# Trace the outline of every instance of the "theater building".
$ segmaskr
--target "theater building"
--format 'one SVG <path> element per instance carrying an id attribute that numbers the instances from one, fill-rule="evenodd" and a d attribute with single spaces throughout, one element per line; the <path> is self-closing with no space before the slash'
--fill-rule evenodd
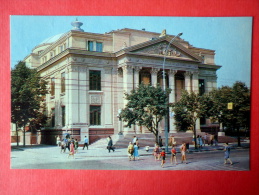
<path id="1" fill-rule="evenodd" d="M 48 124 L 43 131 L 58 131 L 68 132 L 83 140 L 84 136 L 88 134 L 91 142 L 106 135 L 117 134 L 121 131 L 124 133 L 147 133 L 144 128 L 136 126 L 130 128 L 124 128 L 117 116 L 120 109 L 124 108 L 126 102 L 124 98 L 124 92 L 130 92 L 130 90 L 136 88 L 141 82 L 154 85 L 162 84 L 162 72 L 164 55 L 166 57 L 166 61 L 164 65 L 166 73 L 166 85 L 173 90 L 170 95 L 170 102 L 175 102 L 180 98 L 182 89 L 203 93 L 205 93 L 217 87 L 217 71 L 220 67 L 214 63 L 215 52 L 214 50 L 198 48 L 191 45 L 186 41 L 178 37 L 171 43 L 167 52 L 165 55 L 165 50 L 169 43 L 175 36 L 164 33 L 149 32 L 144 29 L 140 30 L 124 28 L 101 34 L 86 32 L 80 27 L 83 25 L 79 20 L 71 23 L 73 27 L 70 31 L 47 39 L 35 47 L 29 55 L 24 60 L 29 67 L 36 68 L 43 78 L 49 82 L 49 87 L 50 93 L 46 95 L 47 114 L 49 118 Z M 169 131 L 174 133 L 175 129 L 173 122 L 173 118 L 169 119 Z M 197 124 L 197 130 L 201 125 L 205 125 L 205 121 L 200 120 Z M 163 123 L 159 129 L 163 131 Z"/>

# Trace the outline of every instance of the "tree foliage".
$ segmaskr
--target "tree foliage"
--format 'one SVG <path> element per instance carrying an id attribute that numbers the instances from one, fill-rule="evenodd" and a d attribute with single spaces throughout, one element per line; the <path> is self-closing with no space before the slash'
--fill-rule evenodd
<path id="1" fill-rule="evenodd" d="M 172 89 L 168 89 L 167 88 L 165 92 L 160 86 L 154 87 L 155 86 L 141 84 L 138 88 L 131 91 L 131 93 L 125 93 L 125 99 L 129 101 L 126 106 L 120 114 L 120 116 L 126 124 L 127 127 L 131 127 L 132 125 L 145 126 L 148 130 L 154 134 L 157 141 L 158 137 L 158 126 L 161 121 L 167 113 L 168 109 L 168 96 Z"/>
<path id="2" fill-rule="evenodd" d="M 240 146 L 240 139 L 239 132 L 240 128 L 249 129 L 250 125 L 250 89 L 242 82 L 236 81 L 232 87 L 224 86 L 218 89 L 212 91 L 209 95 L 213 104 L 210 110 L 210 114 L 211 118 L 219 121 L 225 127 L 231 130 L 236 132 L 238 137 L 238 143 Z M 233 103 L 233 109 L 228 109 L 228 103 Z"/>
<path id="3" fill-rule="evenodd" d="M 18 127 L 24 127 L 28 125 L 35 127 L 37 129 L 44 125 L 46 121 L 46 117 L 43 112 L 44 112 L 45 106 L 42 102 L 48 92 L 46 86 L 47 82 L 39 77 L 39 75 L 35 69 L 31 69 L 26 66 L 25 63 L 20 61 L 14 68 L 11 72 L 11 119 L 12 123 L 16 123 Z"/>
<path id="4" fill-rule="evenodd" d="M 207 112 L 210 102 L 209 97 L 205 94 L 201 96 L 197 93 L 191 92 L 190 93 L 185 90 L 182 91 L 181 99 L 177 102 L 172 104 L 172 111 L 174 112 L 175 124 L 178 128 L 178 129 L 183 127 L 192 129 L 194 133 L 195 147 L 196 145 L 196 122 L 198 118 L 203 118 L 201 117 L 207 116 L 208 112 Z"/>

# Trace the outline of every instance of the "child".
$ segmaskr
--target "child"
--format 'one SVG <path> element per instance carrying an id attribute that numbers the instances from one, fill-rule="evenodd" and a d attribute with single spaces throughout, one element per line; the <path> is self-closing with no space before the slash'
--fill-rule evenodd
<path id="1" fill-rule="evenodd" d="M 153 154 L 155 158 L 155 161 L 160 159 L 160 157 L 159 153 L 160 153 L 158 144 L 155 144 L 155 148 L 154 149 Z"/>
<path id="2" fill-rule="evenodd" d="M 177 165 L 176 154 L 176 150 L 173 145 L 171 152 L 172 154 L 171 159 L 171 163 L 172 165 L 174 160 L 175 164 L 176 165 Z"/>
<path id="3" fill-rule="evenodd" d="M 166 154 L 165 153 L 165 149 L 162 149 L 162 153 L 161 151 L 160 156 L 162 157 L 162 161 L 161 165 L 162 169 L 164 166 Z"/>

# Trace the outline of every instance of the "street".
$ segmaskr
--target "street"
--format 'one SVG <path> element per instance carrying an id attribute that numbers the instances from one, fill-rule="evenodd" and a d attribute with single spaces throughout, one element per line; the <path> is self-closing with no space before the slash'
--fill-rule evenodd
<path id="1" fill-rule="evenodd" d="M 129 161 L 127 154 L 126 149 L 117 149 L 113 152 L 109 153 L 105 148 L 93 148 L 89 147 L 89 150 L 83 150 L 80 146 L 79 153 L 75 154 L 75 158 L 72 157 L 68 158 L 68 151 L 65 153 L 60 153 L 59 147 L 53 146 L 40 146 L 36 147 L 29 147 L 12 149 L 11 156 L 11 169 L 57 169 L 104 170 L 210 170 L 249 171 L 249 148 L 235 148 L 231 150 L 230 158 L 233 162 L 233 165 L 228 164 L 224 165 L 224 151 L 219 146 L 218 149 L 198 152 L 194 150 L 187 154 L 187 164 L 181 164 L 181 154 L 177 150 L 177 160 L 179 164 L 175 165 L 171 165 L 170 160 L 171 155 L 169 153 L 166 158 L 166 162 L 163 169 L 160 165 L 162 161 L 155 161 L 151 149 L 148 153 L 142 147 L 139 151 L 140 159 L 135 161 Z"/>

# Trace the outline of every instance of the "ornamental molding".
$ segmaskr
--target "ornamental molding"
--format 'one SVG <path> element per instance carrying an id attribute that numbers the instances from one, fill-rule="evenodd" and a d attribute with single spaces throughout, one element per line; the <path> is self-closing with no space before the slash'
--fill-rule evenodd
<path id="1" fill-rule="evenodd" d="M 100 95 L 90 95 L 90 104 L 93 105 L 101 105 L 102 103 L 102 99 Z"/>

